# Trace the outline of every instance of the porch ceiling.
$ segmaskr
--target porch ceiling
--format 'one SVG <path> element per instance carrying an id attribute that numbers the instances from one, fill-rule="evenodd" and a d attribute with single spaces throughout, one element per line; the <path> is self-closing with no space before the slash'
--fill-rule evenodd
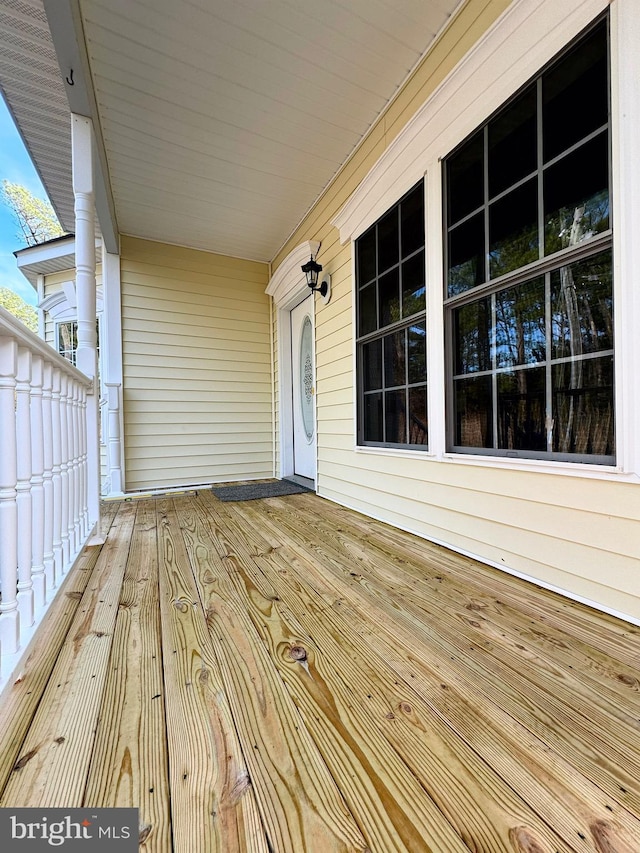
<path id="1" fill-rule="evenodd" d="M 458 6 L 458 0 L 248 0 L 78 0 L 80 18 L 119 232 L 259 260 L 270 260 L 351 153 Z M 54 163 L 38 164 L 59 210 L 67 190 L 52 189 L 58 174 Z M 27 8 L 40 0 L 0 0 L 0 6 Z M 21 119 L 25 111 L 12 104 L 28 143 L 31 132 Z M 50 109 L 45 99 L 38 108 L 46 125 Z M 47 85 L 60 89 L 60 71 Z M 45 3 L 51 20 L 51 3 Z"/>

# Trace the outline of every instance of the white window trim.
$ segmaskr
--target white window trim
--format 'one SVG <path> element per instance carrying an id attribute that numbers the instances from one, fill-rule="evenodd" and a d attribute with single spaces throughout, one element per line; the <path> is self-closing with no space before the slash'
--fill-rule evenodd
<path id="1" fill-rule="evenodd" d="M 58 354 L 65 358 L 68 358 L 59 348 L 59 333 L 60 326 L 75 323 L 77 324 L 77 317 L 74 309 L 69 309 L 56 316 L 54 327 L 54 341 L 53 346 Z M 75 365 L 75 361 L 67 359 L 69 361 Z"/>
<path id="2" fill-rule="evenodd" d="M 355 240 L 401 198 L 420 178 L 426 178 L 426 218 L 429 438 L 429 452 L 414 454 L 404 450 L 358 446 L 354 413 L 354 451 L 367 454 L 415 456 L 449 463 L 640 483 L 640 450 L 637 435 L 640 418 L 640 372 L 633 367 L 640 363 L 640 295 L 633 292 L 633 271 L 640 267 L 640 169 L 636 150 L 640 127 L 640 25 L 633 0 L 568 0 L 563 5 L 551 0 L 516 0 L 439 86 L 376 163 L 334 219 L 342 243 L 352 242 L 352 281 L 355 288 Z M 616 341 L 616 466 L 609 466 L 452 453 L 446 451 L 444 333 L 443 323 L 442 204 L 441 160 L 610 5 L 611 52 L 614 285 Z M 353 295 L 353 319 L 355 325 L 355 289 Z M 355 368 L 353 391 L 357 397 Z"/>

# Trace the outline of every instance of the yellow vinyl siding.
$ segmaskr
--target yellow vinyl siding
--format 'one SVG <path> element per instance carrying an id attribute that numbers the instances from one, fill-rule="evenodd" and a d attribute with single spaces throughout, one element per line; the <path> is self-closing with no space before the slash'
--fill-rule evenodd
<path id="1" fill-rule="evenodd" d="M 269 477 L 273 474 L 270 330 L 269 301 L 264 292 L 268 279 L 268 265 L 123 236 L 121 250 L 126 487 L 128 491 Z"/>
<path id="2" fill-rule="evenodd" d="M 44 277 L 44 298 L 48 297 L 62 290 L 62 284 L 67 281 L 71 281 L 75 280 L 75 270 L 72 269 L 50 274 Z M 55 323 L 49 312 L 45 312 L 45 341 L 51 346 L 57 349 L 57 343 L 55 339 Z"/>
<path id="3" fill-rule="evenodd" d="M 447 459 L 439 461 L 414 451 L 356 451 L 353 323 L 352 262 L 350 245 L 341 246 L 332 220 L 387 147 L 447 75 L 509 4 L 507 0 L 469 0 L 311 211 L 273 261 L 273 272 L 295 247 L 310 239 L 323 243 L 317 259 L 332 276 L 332 299 L 326 306 L 316 299 L 316 350 L 318 442 L 318 491 L 322 496 L 494 564 L 640 620 L 640 589 L 638 520 L 640 516 L 640 486 L 631 482 L 598 479 L 597 472 L 564 468 L 555 473 L 508 469 L 484 460 Z"/>

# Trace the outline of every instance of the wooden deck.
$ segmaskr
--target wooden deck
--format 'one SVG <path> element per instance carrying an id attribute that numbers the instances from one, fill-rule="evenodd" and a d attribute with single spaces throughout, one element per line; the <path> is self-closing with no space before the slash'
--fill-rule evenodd
<path id="1" fill-rule="evenodd" d="M 229 504 L 203 492 L 178 498 L 128 501 L 105 506 L 106 545 L 85 551 L 43 624 L 35 651 L 0 711 L 0 806 L 136 806 L 140 808 L 141 850 L 163 853 L 281 853 L 477 851 L 637 853 L 640 849 L 640 630 L 310 495 Z"/>

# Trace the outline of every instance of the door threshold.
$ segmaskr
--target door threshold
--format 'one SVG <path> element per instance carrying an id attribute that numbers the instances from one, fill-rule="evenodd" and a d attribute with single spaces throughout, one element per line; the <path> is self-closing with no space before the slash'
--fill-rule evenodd
<path id="1" fill-rule="evenodd" d="M 315 492 L 316 490 L 316 484 L 314 480 L 297 474 L 292 474 L 282 478 L 283 479 L 297 484 L 298 485 L 303 486 Z"/>

